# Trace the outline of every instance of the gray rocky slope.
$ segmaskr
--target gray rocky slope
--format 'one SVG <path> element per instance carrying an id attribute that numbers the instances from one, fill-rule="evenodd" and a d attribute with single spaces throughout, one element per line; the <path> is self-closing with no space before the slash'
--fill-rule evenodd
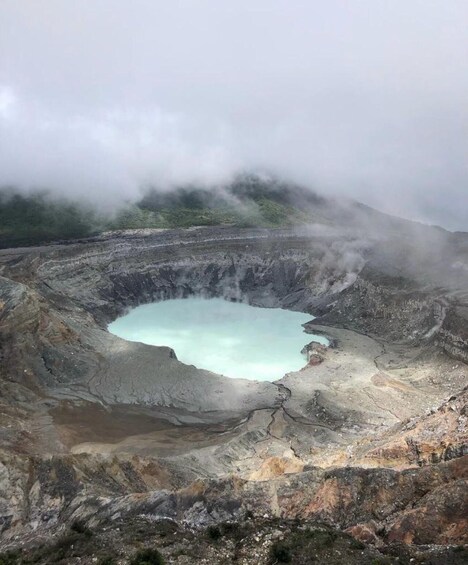
<path id="1" fill-rule="evenodd" d="M 3 455 L 0 470 L 0 515 L 3 544 L 13 543 L 15 536 L 47 535 L 77 517 L 95 521 L 129 513 L 180 518 L 194 525 L 238 517 L 246 510 L 286 517 L 321 518 L 345 528 L 366 527 L 374 536 L 428 544 L 431 533 L 418 540 L 410 532 L 426 529 L 424 519 L 438 508 L 441 524 L 432 541 L 439 543 L 463 540 L 460 515 L 447 509 L 448 500 L 459 497 L 466 475 L 466 408 L 461 391 L 468 381 L 468 237 L 386 218 L 386 225 L 363 210 L 361 219 L 345 220 L 342 227 L 314 226 L 293 230 L 213 228 L 109 234 L 80 243 L 0 251 L 0 414 Z M 107 324 L 130 307 L 147 302 L 196 294 L 245 301 L 260 306 L 296 309 L 318 316 L 306 329 L 328 335 L 333 346 L 315 355 L 315 362 L 275 383 L 230 379 L 180 363 L 172 349 L 127 342 L 108 333 Z M 391 444 L 392 432 L 400 436 L 402 426 L 435 410 L 454 394 L 457 399 L 454 405 L 455 421 L 439 418 L 447 433 L 440 440 L 415 434 L 403 446 Z M 408 445 L 417 445 L 421 456 L 407 454 Z M 421 509 L 407 517 L 412 504 Z M 373 483 L 374 495 L 363 492 Z M 420 492 L 433 499 L 421 501 Z M 446 521 L 454 524 L 451 536 Z"/>

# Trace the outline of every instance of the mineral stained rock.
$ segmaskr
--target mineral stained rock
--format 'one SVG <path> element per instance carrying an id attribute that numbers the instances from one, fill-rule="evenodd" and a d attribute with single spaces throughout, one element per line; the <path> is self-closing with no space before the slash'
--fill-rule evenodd
<path id="1" fill-rule="evenodd" d="M 355 229 L 253 230 L 226 227 L 110 234 L 72 244 L 0 251 L 0 421 L 1 425 L 0 498 L 1 545 L 32 547 L 78 522 L 104 536 L 109 525 L 144 519 L 147 526 L 166 519 L 188 528 L 205 528 L 227 522 L 258 524 L 267 548 L 275 544 L 275 528 L 284 527 L 293 536 L 289 520 L 345 531 L 380 550 L 398 542 L 415 546 L 467 544 L 467 499 L 468 267 L 468 251 L 462 235 L 429 228 L 396 229 L 385 238 Z M 214 296 L 247 301 L 258 306 L 296 309 L 318 316 L 304 329 L 328 336 L 330 348 L 309 347 L 310 361 L 304 368 L 274 383 L 230 379 L 181 363 L 172 349 L 127 342 L 108 333 L 106 324 L 130 307 L 147 302 L 191 295 Z M 255 562 L 269 563 L 269 548 Z M 214 552 L 212 564 L 228 558 Z"/>

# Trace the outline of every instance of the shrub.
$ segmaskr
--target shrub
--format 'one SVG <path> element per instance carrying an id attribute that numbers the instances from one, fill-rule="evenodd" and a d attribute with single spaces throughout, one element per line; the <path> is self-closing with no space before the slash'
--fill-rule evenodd
<path id="1" fill-rule="evenodd" d="M 93 535 L 91 530 L 85 525 L 85 523 L 79 520 L 76 520 L 71 524 L 70 529 L 71 531 L 81 535 L 83 535 L 87 537 L 91 537 Z"/>
<path id="2" fill-rule="evenodd" d="M 98 565 L 116 565 L 116 563 L 117 563 L 115 558 L 111 556 L 104 556 L 106 557 L 101 557 L 98 562 Z"/>
<path id="3" fill-rule="evenodd" d="M 270 553 L 270 558 L 273 563 L 291 563 L 292 559 L 291 551 L 289 545 L 283 541 L 277 541 L 271 546 Z"/>
<path id="4" fill-rule="evenodd" d="M 320 530 L 310 530 L 304 534 L 314 541 L 313 542 L 314 546 L 318 548 L 327 547 L 331 547 L 334 543 L 337 537 L 336 532 L 332 531 L 324 530 Z"/>
<path id="5" fill-rule="evenodd" d="M 10 551 L 3 554 L 0 554 L 0 565 L 15 565 L 19 563 L 19 552 L 17 551 Z"/>
<path id="6" fill-rule="evenodd" d="M 155 549 L 146 548 L 148 549 L 139 550 L 130 562 L 130 565 L 164 565 L 164 560 L 161 554 Z"/>
<path id="7" fill-rule="evenodd" d="M 209 538 L 215 541 L 220 539 L 222 537 L 222 533 L 220 528 L 216 525 L 212 525 L 207 528 L 207 534 Z"/>
<path id="8" fill-rule="evenodd" d="M 366 547 L 364 543 L 359 540 L 352 538 L 350 542 L 350 548 L 353 549 L 358 550 L 362 550 Z"/>

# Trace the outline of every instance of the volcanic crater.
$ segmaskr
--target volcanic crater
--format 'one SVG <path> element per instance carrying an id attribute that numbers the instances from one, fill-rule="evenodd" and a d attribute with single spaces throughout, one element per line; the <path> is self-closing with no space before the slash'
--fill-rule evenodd
<path id="1" fill-rule="evenodd" d="M 34 544 L 78 520 L 98 529 L 111 520 L 141 518 L 176 521 L 195 528 L 253 517 L 318 522 L 349 532 L 366 543 L 458 544 L 466 542 L 466 519 L 468 336 L 468 271 L 460 268 L 468 259 L 466 238 L 433 228 L 408 228 L 387 239 L 357 230 L 271 229 L 213 227 L 182 230 L 137 230 L 111 233 L 72 243 L 0 251 L 0 361 L 2 460 L 0 470 L 0 521 L 4 546 L 13 546 L 18 535 Z M 227 378 L 180 362 L 172 349 L 122 340 L 106 330 L 109 323 L 133 307 L 157 301 L 195 296 L 245 302 L 254 306 L 295 310 L 312 315 L 305 331 L 328 338 L 328 348 L 310 342 L 306 366 L 274 382 Z M 418 243 L 420 229 L 431 243 L 423 253 Z"/>

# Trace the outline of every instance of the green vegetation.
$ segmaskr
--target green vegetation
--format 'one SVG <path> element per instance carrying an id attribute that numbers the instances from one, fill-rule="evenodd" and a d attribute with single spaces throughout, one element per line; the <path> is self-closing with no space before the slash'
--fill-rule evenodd
<path id="1" fill-rule="evenodd" d="M 207 535 L 211 540 L 215 541 L 219 540 L 222 536 L 223 535 L 220 528 L 216 525 L 212 525 L 207 528 Z"/>
<path id="2" fill-rule="evenodd" d="M 276 541 L 271 547 L 270 552 L 270 556 L 271 560 L 275 563 L 290 563 L 292 560 L 291 550 L 290 545 L 282 541 Z"/>
<path id="3" fill-rule="evenodd" d="M 85 237 L 90 235 L 99 229 L 95 213 L 89 208 L 64 200 L 53 200 L 44 193 L 37 193 L 29 195 L 22 195 L 8 191 L 0 192 L 0 247 L 10 247 L 23 246 L 60 240 Z"/>
<path id="4" fill-rule="evenodd" d="M 362 551 L 367 547 L 346 534 L 338 532 L 329 528 L 324 527 L 315 529 L 299 529 L 292 532 L 283 539 L 275 541 L 270 548 L 269 560 L 271 564 L 292 563 L 296 565 L 305 565 L 311 563 L 325 563 L 329 564 L 340 563 L 369 563 L 362 559 Z"/>
<path id="5" fill-rule="evenodd" d="M 309 223 L 313 217 L 314 208 L 322 201 L 306 190 L 272 180 L 263 180 L 257 177 L 244 175 L 225 187 L 214 188 L 210 190 L 196 187 L 183 187 L 164 192 L 155 189 L 149 190 L 139 202 L 126 204 L 113 214 L 106 216 L 97 214 L 89 206 L 63 199 L 53 198 L 44 192 L 24 195 L 11 190 L 0 189 L 0 248 L 33 245 L 87 237 L 104 231 L 149 228 L 155 229 L 184 228 L 195 226 L 208 226 L 231 225 L 239 227 L 284 227 Z"/>
<path id="6" fill-rule="evenodd" d="M 82 535 L 89 538 L 93 535 L 91 530 L 85 525 L 85 523 L 80 520 L 76 520 L 71 524 L 70 529 L 71 531 L 77 534 Z"/>
<path id="7" fill-rule="evenodd" d="M 366 548 L 365 544 L 358 540 L 354 538 L 352 538 L 350 542 L 350 548 L 356 550 L 362 550 Z"/>
<path id="8" fill-rule="evenodd" d="M 149 191 L 139 203 L 130 205 L 119 211 L 109 225 L 110 229 L 165 228 L 184 228 L 195 226 L 233 225 L 239 227 L 278 227 L 302 224 L 310 222 L 313 203 L 308 196 L 301 192 L 302 200 L 296 190 L 286 185 L 279 185 L 269 181 L 255 182 L 251 179 L 243 183 L 238 181 L 223 189 L 217 191 L 195 188 L 180 188 L 167 193 L 162 193 L 155 190 Z"/>
<path id="9" fill-rule="evenodd" d="M 249 528 L 241 525 L 237 522 L 224 522 L 217 525 L 213 525 L 209 526 L 206 530 L 206 535 L 209 540 L 213 542 L 216 542 L 220 540 L 224 537 L 227 537 L 238 542 L 242 541 L 248 534 Z"/>
<path id="10" fill-rule="evenodd" d="M 0 565 L 26 565 L 36 563 L 60 563 L 70 556 L 79 556 L 87 554 L 94 543 L 93 534 L 82 522 L 74 522 L 67 531 L 62 534 L 52 545 L 44 545 L 30 551 L 28 555 L 18 552 L 11 552 L 0 555 Z"/>
<path id="11" fill-rule="evenodd" d="M 51 562 L 57 562 L 63 560 L 66 556 L 70 554 L 79 556 L 86 551 L 86 548 L 92 535 L 92 533 L 88 530 L 80 532 L 70 528 L 70 530 L 58 539 L 51 549 L 49 558 Z M 47 554 L 50 550 L 46 550 Z M 39 552 L 39 556 L 41 556 L 41 552 Z"/>
<path id="12" fill-rule="evenodd" d="M 116 216 L 109 224 L 109 229 L 115 229 L 166 228 L 185 228 L 193 226 L 210 226 L 228 224 L 233 224 L 237 225 L 241 223 L 243 218 L 235 209 L 212 209 L 208 208 L 200 209 L 177 208 L 169 209 L 161 209 L 157 211 L 149 210 L 141 207 L 135 203 L 119 211 Z M 256 223 L 253 219 L 252 224 Z"/>
<path id="13" fill-rule="evenodd" d="M 139 550 L 130 562 L 130 565 L 164 565 L 165 562 L 161 554 L 155 549 L 151 549 L 147 549 Z"/>
<path id="14" fill-rule="evenodd" d="M 166 562 L 176 563 L 182 555 L 184 563 L 244 563 L 246 556 L 258 555 L 259 562 L 271 565 L 410 565 L 414 563 L 430 563 L 434 565 L 466 565 L 466 548 L 462 546 L 423 550 L 402 544 L 392 544 L 380 549 L 357 541 L 349 535 L 322 524 L 307 524 L 302 521 L 286 521 L 275 518 L 221 523 L 207 528 L 203 531 L 184 528 L 170 520 L 153 522 L 140 517 L 133 517 L 128 519 L 107 522 L 104 527 L 98 526 L 91 532 L 83 522 L 75 522 L 59 537 L 35 547 L 27 545 L 20 550 L 0 553 L 0 565 L 64 565 L 70 563 L 95 563 L 99 565 L 116 565 L 121 562 L 130 565 L 162 565 Z M 156 548 L 162 549 L 167 557 L 163 557 Z M 265 548 L 269 552 L 264 560 Z"/>
<path id="15" fill-rule="evenodd" d="M 20 561 L 20 553 L 17 551 L 10 551 L 8 552 L 0 555 L 0 565 L 16 565 L 21 562 Z"/>
<path id="16" fill-rule="evenodd" d="M 99 559 L 97 563 L 99 565 L 117 565 L 117 562 L 115 558 L 111 556 L 107 556 Z"/>

